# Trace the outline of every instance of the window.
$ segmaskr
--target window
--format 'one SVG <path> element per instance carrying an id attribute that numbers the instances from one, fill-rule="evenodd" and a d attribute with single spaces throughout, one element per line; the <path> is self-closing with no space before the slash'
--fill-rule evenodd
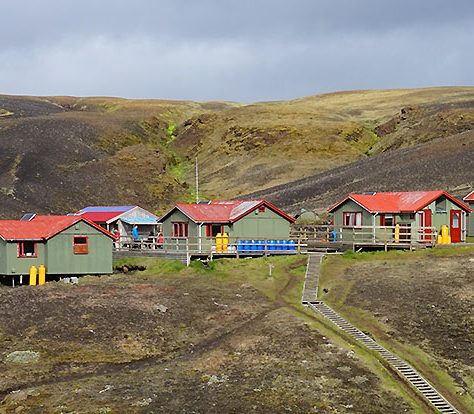
<path id="1" fill-rule="evenodd" d="M 381 214 L 380 217 L 380 226 L 395 226 L 396 220 L 395 221 L 395 216 L 392 214 Z"/>
<path id="2" fill-rule="evenodd" d="M 172 225 L 172 237 L 188 237 L 188 223 L 184 222 L 173 222 Z"/>
<path id="3" fill-rule="evenodd" d="M 344 212 L 343 215 L 343 226 L 352 227 L 361 226 L 362 224 L 362 212 Z"/>
<path id="4" fill-rule="evenodd" d="M 436 213 L 445 213 L 447 208 L 447 199 L 444 197 L 442 197 L 437 200 L 435 204 L 435 209 Z"/>
<path id="5" fill-rule="evenodd" d="M 460 213 L 456 212 L 453 212 L 452 215 L 452 223 L 451 227 L 454 229 L 456 229 L 460 228 Z"/>
<path id="6" fill-rule="evenodd" d="M 266 209 L 264 205 L 263 205 L 259 207 L 258 208 L 258 212 L 260 213 L 264 213 Z"/>
<path id="7" fill-rule="evenodd" d="M 37 243 L 32 241 L 24 241 L 18 243 L 18 257 L 23 257 L 21 258 L 29 257 L 33 258 L 37 257 Z"/>
<path id="8" fill-rule="evenodd" d="M 73 236 L 73 250 L 74 254 L 88 254 L 88 237 L 86 236 Z"/>
<path id="9" fill-rule="evenodd" d="M 218 233 L 224 233 L 225 229 L 224 230 L 224 225 L 218 224 L 207 224 L 206 227 L 206 237 L 216 237 Z"/>

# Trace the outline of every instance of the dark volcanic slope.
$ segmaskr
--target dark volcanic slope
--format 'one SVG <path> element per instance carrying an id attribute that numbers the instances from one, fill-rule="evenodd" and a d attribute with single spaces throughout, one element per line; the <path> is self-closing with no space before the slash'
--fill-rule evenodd
<path id="1" fill-rule="evenodd" d="M 395 150 L 365 159 L 315 175 L 283 185 L 277 186 L 261 192 L 251 194 L 244 197 L 263 197 L 290 211 L 297 212 L 301 207 L 322 210 L 351 192 L 364 191 L 398 191 L 443 189 L 451 191 L 455 194 L 464 195 L 474 186 L 474 131 L 469 131 L 444 138 L 438 139 L 415 147 Z"/>

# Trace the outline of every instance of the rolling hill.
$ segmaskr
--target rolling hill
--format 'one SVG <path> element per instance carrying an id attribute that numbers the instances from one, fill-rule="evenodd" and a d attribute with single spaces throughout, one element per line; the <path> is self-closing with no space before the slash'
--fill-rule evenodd
<path id="1" fill-rule="evenodd" d="M 262 195 L 294 211 L 301 207 L 322 208 L 342 194 L 352 190 L 431 188 L 463 189 L 473 185 L 472 167 L 473 141 L 469 132 L 474 126 L 474 87 L 401 90 L 355 91 L 312 96 L 291 101 L 244 104 L 229 102 L 202 102 L 155 100 L 132 100 L 103 97 L 25 97 L 0 95 L 0 189 L 1 217 L 17 217 L 21 212 L 62 213 L 76 210 L 87 204 L 138 204 L 160 213 L 174 203 L 193 199 L 194 157 L 199 159 L 201 196 L 206 198 L 242 196 L 246 194 Z"/>
<path id="2" fill-rule="evenodd" d="M 323 211 L 329 206 L 341 199 L 350 192 L 369 191 L 405 191 L 445 189 L 458 196 L 465 196 L 474 185 L 474 131 L 468 131 L 409 147 L 392 150 L 314 175 L 265 190 L 248 195 L 246 197 L 263 197 L 295 213 L 302 208 Z"/>

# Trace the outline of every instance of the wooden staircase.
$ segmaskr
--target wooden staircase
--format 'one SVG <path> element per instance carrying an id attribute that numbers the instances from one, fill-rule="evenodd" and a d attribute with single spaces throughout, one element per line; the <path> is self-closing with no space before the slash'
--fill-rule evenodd
<path id="1" fill-rule="evenodd" d="M 383 359 L 393 368 L 432 405 L 436 409 L 441 413 L 460 414 L 428 381 L 409 364 L 380 345 L 373 339 L 355 327 L 322 301 L 317 299 L 320 266 L 324 255 L 315 253 L 308 255 L 308 259 L 302 298 L 302 303 L 322 315 L 343 331 L 372 351 L 378 354 L 379 358 Z"/>

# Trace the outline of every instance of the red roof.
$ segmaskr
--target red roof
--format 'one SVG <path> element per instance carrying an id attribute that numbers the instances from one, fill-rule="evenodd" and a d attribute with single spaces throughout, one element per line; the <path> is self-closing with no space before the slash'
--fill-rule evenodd
<path id="1" fill-rule="evenodd" d="M 123 212 L 84 212 L 80 213 L 76 213 L 76 214 L 93 222 L 98 223 L 105 223 L 114 218 L 119 216 L 123 214 Z"/>
<path id="2" fill-rule="evenodd" d="M 31 221 L 13 220 L 0 220 L 0 237 L 6 240 L 46 240 L 54 236 L 64 230 L 70 227 L 78 222 L 83 221 L 110 237 L 114 239 L 114 236 L 98 225 L 80 216 L 35 216 Z"/>
<path id="3" fill-rule="evenodd" d="M 472 191 L 472 192 L 468 194 L 468 195 L 463 198 L 463 201 L 472 202 L 474 202 L 474 191 Z"/>
<path id="4" fill-rule="evenodd" d="M 340 205 L 348 200 L 355 202 L 371 213 L 389 213 L 412 212 L 416 212 L 421 210 L 429 204 L 440 197 L 444 196 L 460 207 L 469 212 L 472 210 L 469 207 L 446 192 L 442 191 L 416 191 L 412 192 L 382 192 L 366 194 L 360 194 L 354 193 L 349 195 L 344 199 L 338 203 L 329 208 L 329 212 L 331 212 Z"/>
<path id="5" fill-rule="evenodd" d="M 259 207 L 264 206 L 272 210 L 292 223 L 296 220 L 265 200 L 227 200 L 225 201 L 212 201 L 207 204 L 177 204 L 175 207 L 192 220 L 197 223 L 232 223 L 238 220 L 253 211 Z M 162 221 L 173 209 L 160 219 Z"/>

